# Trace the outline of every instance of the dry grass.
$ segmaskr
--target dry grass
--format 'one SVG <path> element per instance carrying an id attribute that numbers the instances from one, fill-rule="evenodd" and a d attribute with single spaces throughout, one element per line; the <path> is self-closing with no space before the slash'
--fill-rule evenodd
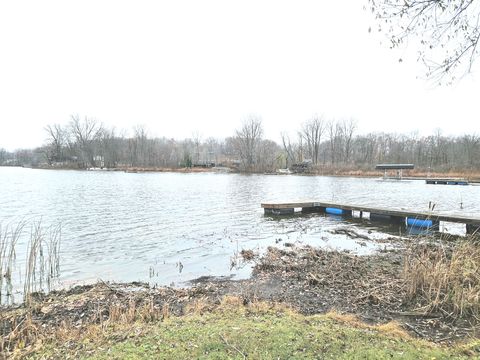
<path id="1" fill-rule="evenodd" d="M 186 305 L 184 311 L 187 314 L 195 314 L 200 315 L 209 312 L 212 308 L 212 304 L 205 298 L 199 298 L 201 299 L 196 299 L 192 302 Z"/>
<path id="2" fill-rule="evenodd" d="M 222 299 L 220 305 L 225 307 L 230 306 L 243 306 L 244 302 L 240 297 L 231 295 L 225 295 Z"/>
<path id="3" fill-rule="evenodd" d="M 32 319 L 31 313 L 29 311 L 25 316 L 18 320 L 14 319 L 11 325 L 12 330 L 4 336 L 0 337 L 0 356 L 3 355 L 12 354 L 18 352 L 22 352 L 26 349 L 31 348 L 31 344 L 34 344 L 39 338 L 39 332 L 41 331 Z"/>
<path id="4" fill-rule="evenodd" d="M 125 323 L 131 323 L 136 321 L 140 321 L 145 323 L 163 320 L 169 317 L 169 306 L 166 302 L 162 307 L 157 306 L 152 298 L 151 298 L 139 305 L 133 297 L 126 301 L 126 305 L 123 303 L 119 303 L 111 304 L 108 308 L 108 318 L 106 323 L 110 324 Z M 91 321 L 94 323 L 99 322 L 103 322 L 103 314 L 99 314 L 98 318 Z"/>
<path id="5" fill-rule="evenodd" d="M 165 320 L 170 316 L 169 305 L 166 303 L 161 306 L 157 305 L 152 298 L 139 302 L 133 295 L 124 301 L 110 304 L 106 309 L 100 304 L 94 310 L 94 316 L 86 317 L 81 324 L 72 322 L 66 314 L 64 320 L 54 325 L 45 326 L 38 318 L 38 313 L 42 311 L 44 307 L 33 302 L 29 306 L 7 314 L 2 320 L 2 332 L 0 338 L 0 360 L 2 356 L 17 358 L 22 358 L 32 352 L 45 341 L 52 338 L 70 341 L 80 338 L 93 329 L 99 333 L 90 335 L 92 339 L 102 335 L 102 330 L 112 326 L 132 324 L 136 322 L 143 324 L 153 323 Z M 36 320 L 32 313 L 37 313 Z M 46 313 L 52 309 L 45 309 Z"/>
<path id="6" fill-rule="evenodd" d="M 340 313 L 336 311 L 329 311 L 325 316 L 330 319 L 334 320 L 338 323 L 344 324 L 354 328 L 361 329 L 368 329 L 377 331 L 381 333 L 386 334 L 393 336 L 398 339 L 408 340 L 413 338 L 406 332 L 399 323 L 395 321 L 391 321 L 387 323 L 383 324 L 375 325 L 370 325 L 366 323 L 353 314 Z"/>
<path id="7" fill-rule="evenodd" d="M 371 328 L 367 324 L 363 322 L 355 315 L 354 314 L 342 313 L 332 310 L 327 313 L 326 316 L 328 318 L 347 325 L 358 328 Z"/>
<path id="8" fill-rule="evenodd" d="M 380 332 L 386 334 L 388 334 L 398 339 L 403 339 L 405 340 L 412 339 L 411 335 L 405 331 L 399 323 L 395 321 L 390 321 L 390 322 L 376 326 L 376 329 Z"/>
<path id="9" fill-rule="evenodd" d="M 449 317 L 463 317 L 470 316 L 480 321 L 480 247 L 478 243 L 474 242 L 472 237 L 460 242 L 452 247 L 426 245 L 418 245 L 406 254 L 404 268 L 404 275 L 408 298 L 417 301 L 420 305 L 420 310 L 427 312 L 440 312 Z"/>

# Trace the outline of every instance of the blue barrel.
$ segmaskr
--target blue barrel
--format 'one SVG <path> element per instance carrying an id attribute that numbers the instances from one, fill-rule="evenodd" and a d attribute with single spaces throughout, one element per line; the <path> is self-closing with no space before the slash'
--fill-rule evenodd
<path id="1" fill-rule="evenodd" d="M 433 227 L 434 224 L 432 220 L 421 219 L 413 218 L 407 218 L 407 225 L 409 226 L 421 228 L 429 228 Z"/>
<path id="2" fill-rule="evenodd" d="M 335 208 L 327 207 L 325 210 L 326 213 L 336 215 L 341 215 L 345 214 L 345 210 L 337 208 Z"/>

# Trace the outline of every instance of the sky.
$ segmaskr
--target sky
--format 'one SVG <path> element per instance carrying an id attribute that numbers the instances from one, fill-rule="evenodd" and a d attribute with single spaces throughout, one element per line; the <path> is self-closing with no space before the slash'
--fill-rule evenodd
<path id="1" fill-rule="evenodd" d="M 162 136 L 183 139 L 198 133 L 204 138 L 222 138 L 233 135 L 244 119 L 253 114 L 262 118 L 265 137 L 279 142 L 281 131 L 294 136 L 304 122 L 316 114 L 327 119 L 353 119 L 357 121 L 359 134 L 374 131 L 429 134 L 440 128 L 445 136 L 479 132 L 477 99 L 480 92 L 480 81 L 475 71 L 452 86 L 437 87 L 421 78 L 425 70 L 416 60 L 414 47 L 390 51 L 383 34 L 367 31 L 376 24 L 371 14 L 363 9 L 368 0 L 309 1 L 259 0 L 232 1 L 228 0 L 126 1 L 118 0 L 84 1 L 12 1 L 0 0 L 0 147 L 10 150 L 40 146 L 46 141 L 45 126 L 49 124 L 67 124 L 72 115 L 92 117 L 110 127 L 129 130 L 136 125 L 144 125 L 151 136 Z"/>

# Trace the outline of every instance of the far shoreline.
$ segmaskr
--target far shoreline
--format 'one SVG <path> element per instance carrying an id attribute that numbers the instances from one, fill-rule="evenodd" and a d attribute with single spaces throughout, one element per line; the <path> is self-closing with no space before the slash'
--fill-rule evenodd
<path id="1" fill-rule="evenodd" d="M 275 172 L 245 172 L 233 167 L 184 167 L 180 168 L 162 167 L 147 167 L 125 166 L 110 168 L 83 168 L 64 166 L 24 166 L 0 165 L 0 167 L 16 167 L 47 170 L 65 170 L 88 171 L 118 171 L 128 173 L 162 173 L 166 172 L 171 173 L 224 173 L 268 175 L 283 175 L 318 176 L 365 178 L 384 178 L 384 173 L 372 170 L 352 169 L 313 169 L 307 172 L 282 173 L 277 171 Z M 463 179 L 472 182 L 480 182 L 480 172 L 474 171 L 436 171 L 413 170 L 406 172 L 400 178 L 391 173 L 385 179 L 420 180 L 431 178 L 454 179 Z"/>

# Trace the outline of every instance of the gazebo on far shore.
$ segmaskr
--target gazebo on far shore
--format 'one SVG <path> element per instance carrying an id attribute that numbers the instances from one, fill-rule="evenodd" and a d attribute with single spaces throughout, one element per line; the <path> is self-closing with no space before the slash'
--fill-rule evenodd
<path id="1" fill-rule="evenodd" d="M 384 170 L 384 179 L 387 178 L 387 171 L 390 170 L 396 170 L 397 174 L 396 178 L 401 180 L 402 178 L 402 171 L 405 170 L 409 170 L 414 169 L 414 164 L 377 164 L 375 168 L 375 169 L 380 170 Z"/>

